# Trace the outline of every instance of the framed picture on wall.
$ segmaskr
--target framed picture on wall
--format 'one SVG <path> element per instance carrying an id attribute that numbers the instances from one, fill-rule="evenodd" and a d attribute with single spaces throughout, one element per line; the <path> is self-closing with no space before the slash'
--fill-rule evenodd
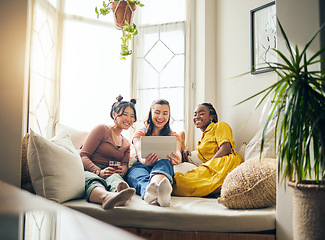
<path id="1" fill-rule="evenodd" d="M 254 9 L 250 11 L 251 27 L 251 73 L 256 74 L 266 72 L 272 70 L 266 70 L 262 68 L 267 66 L 266 62 L 271 63 L 276 61 L 277 57 L 275 51 L 271 50 L 276 48 L 276 12 L 276 8 L 275 1 L 269 3 Z"/>

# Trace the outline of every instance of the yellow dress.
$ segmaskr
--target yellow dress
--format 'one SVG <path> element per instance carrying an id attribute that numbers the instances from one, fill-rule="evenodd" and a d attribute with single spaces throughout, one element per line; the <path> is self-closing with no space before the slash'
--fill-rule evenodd
<path id="1" fill-rule="evenodd" d="M 208 195 L 222 185 L 227 174 L 243 162 L 242 157 L 233 151 L 232 153 L 224 157 L 211 159 L 219 149 L 222 144 L 228 142 L 231 144 L 232 149 L 235 147 L 235 143 L 232 139 L 233 137 L 232 130 L 228 124 L 222 121 L 215 123 L 210 123 L 202 135 L 199 141 L 196 149 L 199 157 L 204 163 L 188 172 L 184 174 L 179 172 L 175 173 L 174 179 L 173 194 L 180 196 L 195 196 L 199 197 Z"/>

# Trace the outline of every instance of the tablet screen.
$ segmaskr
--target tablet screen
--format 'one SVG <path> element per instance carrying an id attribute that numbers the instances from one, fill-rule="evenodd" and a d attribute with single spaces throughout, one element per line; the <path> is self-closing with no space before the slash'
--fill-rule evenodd
<path id="1" fill-rule="evenodd" d="M 146 158 L 150 153 L 155 153 L 157 154 L 159 159 L 168 159 L 168 155 L 172 154 L 170 153 L 175 153 L 177 148 L 177 140 L 175 136 L 142 136 L 140 140 L 141 140 L 141 150 L 142 158 Z"/>

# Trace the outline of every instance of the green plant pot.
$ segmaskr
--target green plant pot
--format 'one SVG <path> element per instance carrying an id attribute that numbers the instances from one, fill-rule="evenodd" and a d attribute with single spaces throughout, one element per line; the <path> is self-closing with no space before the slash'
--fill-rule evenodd
<path id="1" fill-rule="evenodd" d="M 306 181 L 302 183 L 296 184 L 295 182 L 289 181 L 288 184 L 292 191 L 291 191 L 293 198 L 293 236 L 295 240 L 316 240 L 325 239 L 325 184 L 323 180 L 320 185 L 313 181 Z"/>

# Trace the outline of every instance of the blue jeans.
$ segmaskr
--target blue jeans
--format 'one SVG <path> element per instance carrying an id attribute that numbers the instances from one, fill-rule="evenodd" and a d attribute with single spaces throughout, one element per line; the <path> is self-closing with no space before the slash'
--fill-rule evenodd
<path id="1" fill-rule="evenodd" d="M 174 172 L 173 167 L 170 162 L 169 159 L 159 159 L 155 164 L 151 166 L 143 165 L 139 160 L 135 163 L 133 165 L 128 171 L 126 178 L 126 180 L 130 187 L 132 187 L 136 189 L 136 193 L 142 197 L 143 199 L 145 191 L 145 190 L 148 185 L 149 184 L 152 177 L 157 174 L 162 174 L 166 176 L 172 184 L 173 182 Z"/>

